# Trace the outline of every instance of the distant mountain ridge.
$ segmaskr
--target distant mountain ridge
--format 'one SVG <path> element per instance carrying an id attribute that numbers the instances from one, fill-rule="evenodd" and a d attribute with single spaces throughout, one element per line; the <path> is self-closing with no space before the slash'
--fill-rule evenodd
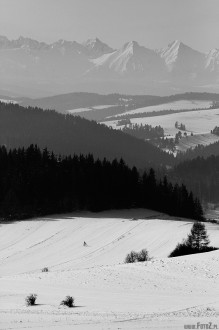
<path id="1" fill-rule="evenodd" d="M 82 43 L 75 41 L 67 41 L 62 39 L 50 44 L 29 38 L 21 37 L 15 40 L 10 40 L 4 36 L 0 36 L 0 90 L 7 90 L 25 96 L 45 96 L 63 93 L 83 91 L 87 92 L 137 94 L 150 94 L 167 95 L 177 92 L 194 91 L 192 92 L 202 91 L 215 92 L 219 84 L 219 49 L 215 48 L 207 53 L 199 52 L 177 40 L 162 49 L 153 50 L 140 45 L 135 41 L 126 42 L 120 49 L 114 49 L 97 38 L 88 40 Z"/>
<path id="2" fill-rule="evenodd" d="M 128 110 L 128 108 L 133 109 L 145 107 L 153 105 L 163 104 L 177 101 L 182 100 L 195 100 L 206 101 L 219 102 L 219 93 L 189 93 L 175 94 L 167 96 L 147 95 L 134 95 L 116 94 L 118 93 L 104 95 L 96 93 L 75 92 L 75 93 L 60 94 L 48 97 L 43 98 L 29 99 L 25 99 L 14 98 L 13 100 L 23 106 L 28 106 L 37 107 L 41 108 L 45 110 L 49 109 L 51 110 L 55 110 L 62 113 L 68 113 L 69 109 L 87 108 L 102 105 L 110 105 L 113 107 L 117 107 L 122 106 L 124 111 Z"/>
<path id="3" fill-rule="evenodd" d="M 76 41 L 68 41 L 63 39 L 59 39 L 58 41 L 48 44 L 44 42 L 40 42 L 31 38 L 28 38 L 21 36 L 17 39 L 13 40 L 9 40 L 6 36 L 0 36 L 0 50 L 5 49 L 29 48 L 31 50 L 51 50 L 56 48 L 60 50 L 64 49 L 67 51 L 72 51 L 85 54 L 92 57 L 94 56 L 94 52 L 98 56 L 111 52 L 114 50 L 106 44 L 102 42 L 97 38 L 93 39 L 89 39 L 83 43 L 79 43 Z"/>

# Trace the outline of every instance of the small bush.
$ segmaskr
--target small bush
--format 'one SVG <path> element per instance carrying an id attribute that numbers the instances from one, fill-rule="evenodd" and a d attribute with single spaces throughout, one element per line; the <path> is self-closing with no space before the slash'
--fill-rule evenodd
<path id="1" fill-rule="evenodd" d="M 49 271 L 48 267 L 44 267 L 42 270 L 42 272 L 48 272 Z"/>
<path id="2" fill-rule="evenodd" d="M 137 253 L 134 251 L 132 251 L 128 254 L 127 255 L 125 259 L 125 263 L 133 263 L 137 261 Z"/>
<path id="3" fill-rule="evenodd" d="M 137 252 L 137 261 L 140 262 L 148 261 L 149 259 L 148 251 L 146 249 L 142 249 L 138 254 Z"/>
<path id="4" fill-rule="evenodd" d="M 61 303 L 61 305 L 67 306 L 71 308 L 72 307 L 74 307 L 74 298 L 70 296 L 66 296 L 66 297 Z"/>
<path id="5" fill-rule="evenodd" d="M 132 251 L 128 254 L 127 255 L 125 259 L 125 263 L 129 263 L 140 262 L 148 261 L 149 259 L 148 251 L 145 249 L 143 249 L 139 252 Z"/>
<path id="6" fill-rule="evenodd" d="M 35 294 L 32 294 L 28 295 L 25 299 L 25 301 L 27 306 L 31 306 L 35 305 L 36 299 L 37 299 L 37 295 Z"/>

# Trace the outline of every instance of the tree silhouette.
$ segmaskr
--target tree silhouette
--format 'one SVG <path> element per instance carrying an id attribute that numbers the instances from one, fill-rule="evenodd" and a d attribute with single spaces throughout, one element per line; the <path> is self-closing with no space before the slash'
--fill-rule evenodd
<path id="1" fill-rule="evenodd" d="M 208 238 L 207 232 L 204 224 L 200 222 L 195 222 L 192 227 L 191 232 L 188 236 L 187 241 L 186 239 L 186 244 L 190 247 L 194 249 L 201 250 L 205 249 L 209 244 L 210 242 Z"/>
<path id="2" fill-rule="evenodd" d="M 54 213 L 71 212 L 75 210 L 83 210 L 98 211 L 110 209 L 135 208 L 139 207 L 152 209 L 172 215 L 186 217 L 202 221 L 203 216 L 202 207 L 198 200 L 193 198 L 193 194 L 189 194 L 185 186 L 174 185 L 170 184 L 165 176 L 163 180 L 158 181 L 154 170 L 150 169 L 149 173 L 145 172 L 141 175 L 135 167 L 131 168 L 127 166 L 123 159 L 115 159 L 111 162 L 104 158 L 95 160 L 92 154 L 61 157 L 57 156 L 46 148 L 42 150 L 35 145 L 30 145 L 27 149 L 23 148 L 8 150 L 4 147 L 0 147 L 0 219 L 21 219 Z"/>
<path id="3" fill-rule="evenodd" d="M 209 245 L 210 242 L 207 233 L 206 229 L 204 224 L 200 222 L 195 222 L 192 227 L 191 231 L 186 240 L 185 240 L 181 243 L 177 244 L 176 248 L 170 253 L 169 257 L 174 257 L 192 254 L 206 252 L 217 250 L 217 248 L 210 246 Z"/>

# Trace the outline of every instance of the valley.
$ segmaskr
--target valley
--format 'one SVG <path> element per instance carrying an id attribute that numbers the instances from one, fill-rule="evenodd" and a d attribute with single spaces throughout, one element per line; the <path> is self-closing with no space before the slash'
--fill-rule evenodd
<path id="1" fill-rule="evenodd" d="M 48 109 L 57 111 L 63 113 L 81 117 L 90 120 L 94 120 L 114 129 L 121 130 L 124 126 L 117 123 L 124 119 L 127 120 L 127 124 L 138 125 L 151 125 L 152 127 L 161 126 L 164 130 L 164 138 L 175 138 L 175 135 L 181 130 L 175 126 L 176 122 L 183 123 L 187 130 L 181 131 L 182 137 L 175 147 L 174 153 L 183 152 L 196 147 L 199 145 L 206 146 L 219 141 L 219 136 L 210 133 L 219 123 L 219 114 L 217 104 L 219 98 L 218 94 L 200 93 L 192 93 L 178 94 L 164 97 L 145 95 L 126 95 L 114 94 L 104 95 L 88 93 L 73 93 L 69 94 L 64 94 L 51 97 L 36 99 L 24 99 L 4 97 L 2 95 L 1 102 L 19 104 L 26 107 L 40 107 L 46 110 Z M 171 151 L 168 147 L 163 149 Z"/>

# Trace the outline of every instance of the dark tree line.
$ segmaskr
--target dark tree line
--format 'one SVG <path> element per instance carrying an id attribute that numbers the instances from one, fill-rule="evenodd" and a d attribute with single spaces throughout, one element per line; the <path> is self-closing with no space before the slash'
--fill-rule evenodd
<path id="1" fill-rule="evenodd" d="M 0 147 L 0 219 L 19 219 L 55 213 L 62 213 L 77 210 L 85 210 L 98 211 L 110 209 L 133 208 L 140 207 L 149 208 L 177 216 L 187 217 L 195 219 L 202 219 L 203 213 L 199 201 L 193 197 L 192 193 L 189 193 L 184 185 L 180 186 L 169 183 L 166 178 L 160 181 L 156 181 L 154 170 L 140 175 L 135 167 L 129 168 L 122 159 L 120 161 L 94 160 L 93 155 L 57 157 L 46 149 L 42 151 L 36 146 L 32 145 L 26 149 L 22 148 L 9 150 L 4 147 Z"/>
<path id="2" fill-rule="evenodd" d="M 123 132 L 144 140 L 149 139 L 155 139 L 159 138 L 164 137 L 164 129 L 160 126 L 153 127 L 150 125 L 144 124 L 146 125 L 140 124 L 141 125 L 136 124 L 126 125 L 122 130 Z"/>
<path id="3" fill-rule="evenodd" d="M 200 200 L 208 202 L 215 202 L 215 203 L 219 201 L 219 156 L 212 155 L 206 159 L 202 157 L 198 157 L 192 160 L 188 160 L 183 162 L 176 166 L 174 170 L 170 172 L 169 176 L 173 182 L 177 182 L 184 183 L 187 187 L 193 191 L 195 195 L 199 197 Z"/>
<path id="4" fill-rule="evenodd" d="M 210 109 L 215 109 L 219 108 L 219 101 L 213 101 L 212 104 L 212 106 L 210 106 Z"/>
<path id="5" fill-rule="evenodd" d="M 185 152 L 181 153 L 178 154 L 176 158 L 176 163 L 179 163 L 187 160 L 191 160 L 196 158 L 199 157 L 207 158 L 211 156 L 211 155 L 215 155 L 215 156 L 219 155 L 219 142 L 216 142 L 206 146 L 202 145 L 199 145 L 197 146 L 193 149 L 189 149 Z"/>
<path id="6" fill-rule="evenodd" d="M 219 136 L 219 128 L 217 125 L 212 131 L 211 129 L 211 133 L 216 135 Z"/>

